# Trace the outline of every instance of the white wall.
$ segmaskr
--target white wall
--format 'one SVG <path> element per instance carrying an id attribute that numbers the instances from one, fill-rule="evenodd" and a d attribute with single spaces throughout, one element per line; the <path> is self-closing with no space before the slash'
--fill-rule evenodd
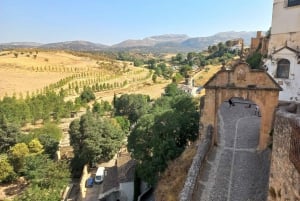
<path id="1" fill-rule="evenodd" d="M 123 195 L 126 194 L 127 196 L 127 201 L 133 201 L 134 197 L 134 182 L 128 182 L 124 183 L 120 183 L 120 191 L 122 191 L 121 195 L 122 193 Z"/>
<path id="2" fill-rule="evenodd" d="M 277 53 L 272 55 L 272 60 L 268 59 L 265 64 L 267 66 L 268 70 L 267 72 L 276 80 L 276 82 L 282 84 L 280 85 L 283 89 L 284 90 L 279 93 L 279 100 L 292 101 L 300 101 L 300 64 L 297 64 L 297 61 L 296 54 L 286 49 L 283 49 L 283 50 Z M 276 78 L 277 62 L 281 59 L 288 59 L 290 62 L 290 67 L 289 78 L 287 79 L 280 78 Z"/>
<path id="3" fill-rule="evenodd" d="M 287 46 L 296 50 L 300 51 L 300 5 L 289 7 L 287 7 L 287 0 L 274 0 L 271 30 L 271 36 L 269 44 L 268 53 L 269 57 L 265 60 L 265 64 L 268 69 L 268 73 L 276 80 L 276 82 L 281 84 L 283 91 L 279 93 L 279 100 L 291 101 L 300 101 L 300 64 L 298 64 L 298 55 L 294 52 L 287 49 L 284 49 L 278 52 L 274 51 L 282 48 Z M 275 77 L 277 68 L 277 62 L 281 59 L 288 59 L 290 62 L 290 70 L 288 79 L 278 78 Z"/>

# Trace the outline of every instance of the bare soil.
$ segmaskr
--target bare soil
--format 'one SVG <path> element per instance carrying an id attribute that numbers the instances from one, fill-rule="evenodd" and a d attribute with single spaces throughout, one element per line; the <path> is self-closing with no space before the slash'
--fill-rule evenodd
<path id="1" fill-rule="evenodd" d="M 0 201 L 11 199 L 13 199 L 15 196 L 20 194 L 28 184 L 27 183 L 23 178 L 20 178 L 19 180 L 11 184 L 1 184 L 0 187 Z"/>

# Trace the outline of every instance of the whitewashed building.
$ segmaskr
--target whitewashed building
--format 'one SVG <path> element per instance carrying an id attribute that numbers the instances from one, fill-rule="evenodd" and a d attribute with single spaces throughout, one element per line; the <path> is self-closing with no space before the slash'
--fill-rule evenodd
<path id="1" fill-rule="evenodd" d="M 265 60 L 265 67 L 267 71 L 280 85 L 283 89 L 279 95 L 279 100 L 290 101 L 295 101 L 300 102 L 300 0 L 274 0 L 273 7 L 272 23 L 271 30 L 271 34 L 268 51 L 268 56 Z"/>

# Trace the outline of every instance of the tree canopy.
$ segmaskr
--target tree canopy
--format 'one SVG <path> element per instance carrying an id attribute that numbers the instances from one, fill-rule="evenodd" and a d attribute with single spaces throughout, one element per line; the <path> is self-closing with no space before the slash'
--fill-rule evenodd
<path id="1" fill-rule="evenodd" d="M 9 124 L 5 117 L 1 116 L 3 117 L 0 116 L 0 153 L 4 153 L 7 152 L 10 147 L 16 144 L 17 141 L 16 140 L 19 135 L 20 135 L 20 131 L 18 127 L 10 122 Z"/>
<path id="2" fill-rule="evenodd" d="M 117 98 L 115 99 L 114 104 L 115 111 L 115 115 L 120 116 L 126 116 L 131 123 L 132 123 L 136 122 L 138 118 L 147 113 L 149 108 L 149 104 L 148 104 L 150 100 L 149 96 L 140 94 L 124 94 Z"/>
<path id="3" fill-rule="evenodd" d="M 138 119 L 137 123 L 128 137 L 128 149 L 132 154 L 132 155 L 138 162 L 138 166 L 137 168 L 138 174 L 142 179 L 150 184 L 155 184 L 159 173 L 163 171 L 167 166 L 168 161 L 172 160 L 179 156 L 185 148 L 188 141 L 192 141 L 196 139 L 198 135 L 198 122 L 199 118 L 196 104 L 192 97 L 176 88 L 176 85 L 172 84 L 167 87 L 165 95 L 155 101 L 152 107 L 147 114 L 145 114 Z"/>
<path id="4" fill-rule="evenodd" d="M 69 131 L 71 139 L 71 143 L 74 148 L 75 158 L 74 160 L 81 160 L 82 164 L 99 162 L 100 161 L 105 161 L 111 158 L 120 148 L 125 137 L 125 135 L 120 126 L 115 126 L 112 120 L 105 118 L 100 117 L 91 113 L 92 112 L 88 112 L 79 119 L 81 120 L 75 120 L 71 122 Z"/>

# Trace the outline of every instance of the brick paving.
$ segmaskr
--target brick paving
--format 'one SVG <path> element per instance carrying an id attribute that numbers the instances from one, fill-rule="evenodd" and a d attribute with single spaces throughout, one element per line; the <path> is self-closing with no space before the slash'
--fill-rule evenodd
<path id="1" fill-rule="evenodd" d="M 229 108 L 228 103 L 223 103 L 219 109 L 219 143 L 217 147 L 214 147 L 201 171 L 197 184 L 197 188 L 194 193 L 193 200 L 198 201 L 265 201 L 267 198 L 267 194 L 271 151 L 267 149 L 263 151 L 257 151 L 256 148 L 258 144 L 259 137 L 260 117 L 254 115 L 254 105 L 250 108 L 246 108 L 247 102 L 240 101 L 239 103 L 236 103 L 234 107 Z"/>

